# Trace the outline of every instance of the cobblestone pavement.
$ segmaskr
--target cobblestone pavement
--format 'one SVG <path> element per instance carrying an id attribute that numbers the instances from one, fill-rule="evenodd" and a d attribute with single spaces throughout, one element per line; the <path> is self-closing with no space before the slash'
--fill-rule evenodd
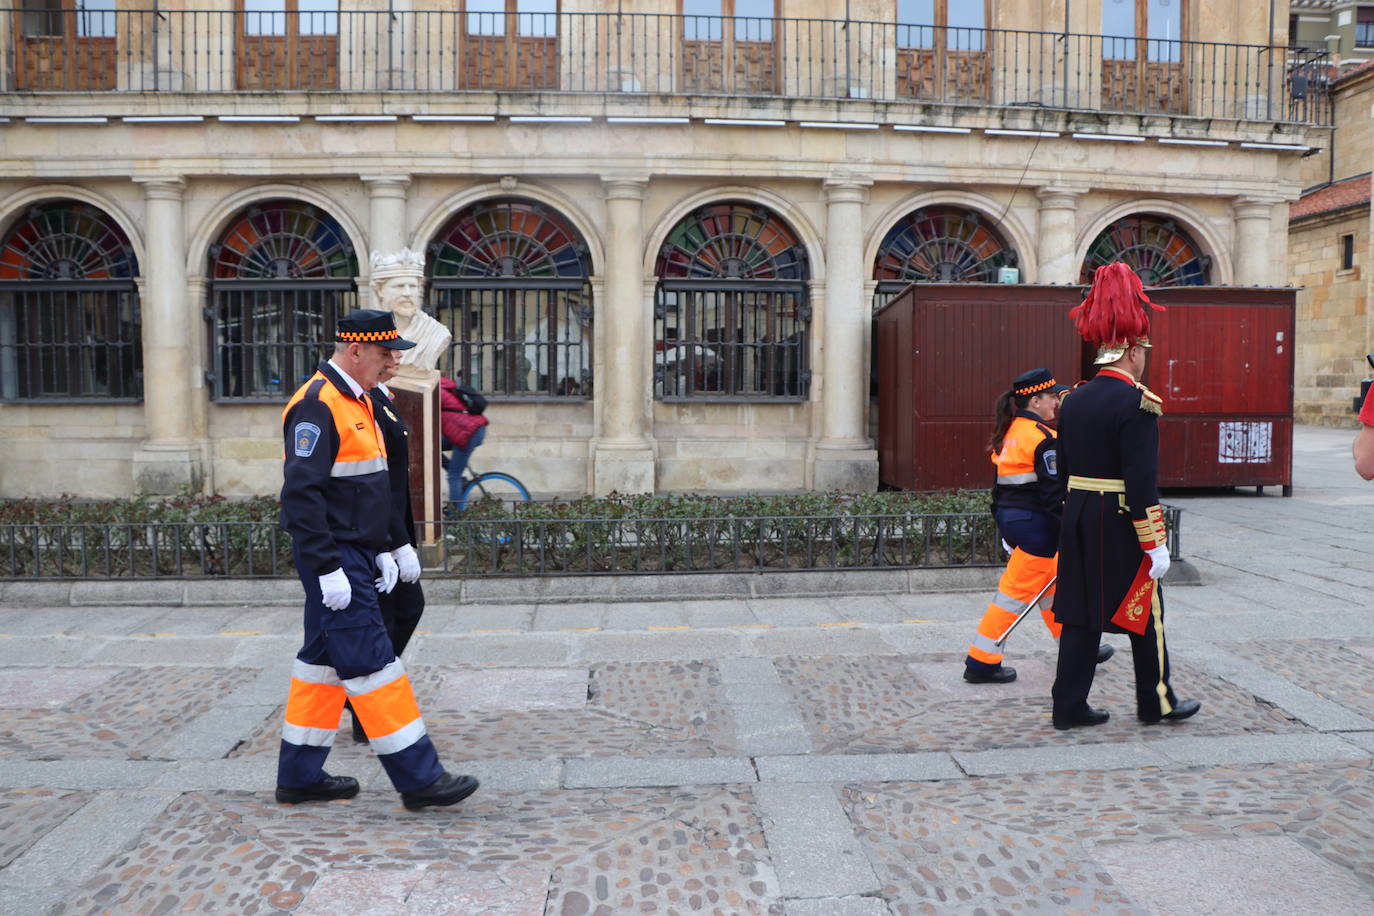
<path id="1" fill-rule="evenodd" d="M 1374 913 L 1374 626 L 1367 609 L 1374 490 L 1348 472 L 1348 432 L 1300 430 L 1295 496 L 1213 493 L 1170 496 L 1185 509 L 1185 551 L 1204 585 L 1168 589 L 1166 619 L 1178 695 L 1202 700 L 1202 713 L 1187 722 L 1147 726 L 1135 720 L 1128 645 L 1100 669 L 1092 701 L 1114 715 L 1103 727 L 1056 732 L 1048 721 L 1055 648 L 1041 624 L 1031 619 L 1008 648 L 1021 677 L 1010 686 L 965 685 L 960 664 L 988 591 L 624 603 L 435 605 L 406 659 L 431 735 L 450 768 L 482 777 L 483 789 L 457 808 L 406 812 L 370 751 L 340 729 L 329 767 L 360 779 L 364 790 L 352 801 L 290 807 L 273 802 L 275 756 L 291 658 L 299 638 L 299 611 L 288 607 L 49 607 L 0 588 L 0 913 L 456 914 L 460 916 L 588 916 L 695 913 L 788 916 L 1068 913 L 1137 914 Z"/>

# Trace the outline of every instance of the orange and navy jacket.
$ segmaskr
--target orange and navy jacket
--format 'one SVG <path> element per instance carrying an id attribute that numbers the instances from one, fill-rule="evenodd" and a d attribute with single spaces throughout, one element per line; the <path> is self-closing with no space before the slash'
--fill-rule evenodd
<path id="1" fill-rule="evenodd" d="M 990 456 L 996 468 L 996 479 L 992 491 L 992 510 L 1012 508 L 1029 510 L 1059 518 L 1062 508 L 1065 486 L 1058 472 L 1057 444 L 1054 431 L 1032 412 L 1023 410 L 1017 412 L 1004 436 L 1001 451 Z"/>
<path id="2" fill-rule="evenodd" d="M 305 566 L 321 575 L 342 567 L 338 542 L 354 543 L 379 552 L 388 548 L 388 526 L 392 511 L 386 447 L 366 391 L 356 398 L 346 380 L 325 361 L 311 378 L 297 390 L 283 411 L 284 457 L 284 481 L 281 493 L 281 526 L 291 534 Z"/>

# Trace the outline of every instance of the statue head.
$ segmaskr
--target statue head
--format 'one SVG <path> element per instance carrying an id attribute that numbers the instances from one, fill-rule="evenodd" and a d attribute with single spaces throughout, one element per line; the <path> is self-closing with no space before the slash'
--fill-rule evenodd
<path id="1" fill-rule="evenodd" d="M 374 251 L 371 255 L 370 283 L 377 308 L 393 312 L 401 319 L 407 320 L 414 316 L 420 307 L 422 282 L 424 274 L 424 260 L 422 254 L 403 248 L 396 252 L 389 254 Z"/>

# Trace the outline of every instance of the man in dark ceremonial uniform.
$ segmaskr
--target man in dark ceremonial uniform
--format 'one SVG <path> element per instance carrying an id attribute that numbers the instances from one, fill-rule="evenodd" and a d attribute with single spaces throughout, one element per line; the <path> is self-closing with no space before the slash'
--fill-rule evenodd
<path id="1" fill-rule="evenodd" d="M 1197 700 L 1178 701 L 1169 682 L 1170 670 L 1164 633 L 1162 591 L 1158 582 L 1170 564 L 1157 483 L 1158 443 L 1157 419 L 1162 413 L 1162 400 L 1140 382 L 1150 344 L 1147 306 L 1162 310 L 1148 301 L 1136 273 L 1120 261 L 1098 269 L 1088 298 L 1070 313 L 1084 339 L 1098 346 L 1098 375 L 1066 396 L 1059 418 L 1059 473 L 1068 483 L 1061 528 L 1055 618 L 1063 626 L 1053 698 L 1053 725 L 1060 730 L 1106 722 L 1110 714 L 1088 705 L 1102 632 L 1128 633 L 1131 641 L 1136 684 L 1138 718 L 1146 723 L 1190 718 L 1201 707 Z M 1129 595 L 1144 596 L 1134 623 L 1141 633 L 1112 622 Z"/>

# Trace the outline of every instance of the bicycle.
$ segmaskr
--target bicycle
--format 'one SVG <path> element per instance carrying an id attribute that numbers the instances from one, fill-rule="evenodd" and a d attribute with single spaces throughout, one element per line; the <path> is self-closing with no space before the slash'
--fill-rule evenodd
<path id="1" fill-rule="evenodd" d="M 480 473 L 474 473 L 470 466 L 463 471 L 461 489 L 457 497 L 450 496 L 451 501 L 455 504 L 457 511 L 462 512 L 469 504 L 488 499 L 497 499 L 508 509 L 515 503 L 531 501 L 531 497 L 527 488 L 514 475 L 500 471 L 491 471 Z"/>

